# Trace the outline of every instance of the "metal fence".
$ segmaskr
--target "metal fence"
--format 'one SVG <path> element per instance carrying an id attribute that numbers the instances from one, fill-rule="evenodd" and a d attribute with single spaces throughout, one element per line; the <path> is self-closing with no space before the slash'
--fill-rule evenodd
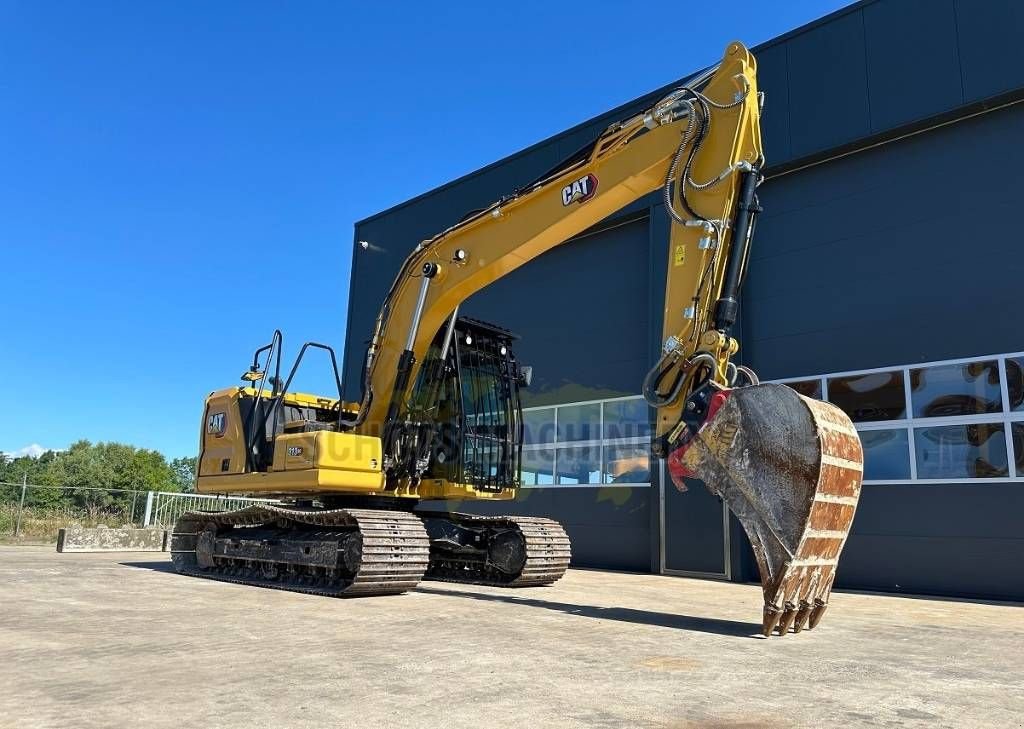
<path id="1" fill-rule="evenodd" d="M 26 479 L 19 483 L 0 481 L 0 540 L 22 542 L 55 542 L 60 528 L 71 526 L 146 527 L 170 528 L 180 515 L 188 511 L 216 511 L 236 509 L 255 503 L 266 503 L 271 500 L 114 488 L 31 484 Z"/>
<path id="2" fill-rule="evenodd" d="M 144 516 L 143 526 L 170 528 L 181 515 L 189 511 L 220 511 L 238 509 L 255 503 L 277 503 L 271 500 L 199 494 L 189 494 L 166 492 L 149 492 L 146 510 Z"/>

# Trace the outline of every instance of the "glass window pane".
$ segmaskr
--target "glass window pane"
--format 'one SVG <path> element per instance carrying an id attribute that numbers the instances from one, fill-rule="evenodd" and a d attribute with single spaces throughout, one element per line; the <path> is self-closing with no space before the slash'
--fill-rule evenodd
<path id="1" fill-rule="evenodd" d="M 1024 411 L 1024 358 L 1007 358 L 1006 363 L 1007 386 L 1009 399 L 1009 406 L 1012 411 Z"/>
<path id="2" fill-rule="evenodd" d="M 524 450 L 522 454 L 521 479 L 522 485 L 552 485 L 554 481 L 554 450 L 550 448 L 533 450 Z"/>
<path id="3" fill-rule="evenodd" d="M 918 428 L 914 430 L 918 477 L 924 479 L 936 479 L 1004 477 L 1008 475 L 1008 463 L 1003 423 L 984 423 Z"/>
<path id="4" fill-rule="evenodd" d="M 1011 424 L 1011 436 L 1015 455 L 1016 477 L 1024 477 L 1024 423 L 1015 422 Z"/>
<path id="5" fill-rule="evenodd" d="M 804 396 L 816 399 L 822 399 L 821 383 L 821 379 L 813 379 L 809 380 L 805 380 L 782 383 Z"/>
<path id="6" fill-rule="evenodd" d="M 908 433 L 906 429 L 897 430 L 879 430 L 859 431 L 864 450 L 864 480 L 910 479 L 910 460 L 908 442 Z"/>
<path id="7" fill-rule="evenodd" d="M 651 433 L 650 410 L 644 399 L 632 399 L 604 403 L 604 432 L 603 436 L 605 440 L 622 438 L 649 437 Z"/>
<path id="8" fill-rule="evenodd" d="M 547 408 L 536 410 L 524 410 L 523 414 L 524 428 L 524 445 L 539 444 L 549 444 L 554 442 L 555 426 L 554 420 L 555 414 L 555 408 Z"/>
<path id="9" fill-rule="evenodd" d="M 565 485 L 584 484 L 595 484 L 600 483 L 600 446 L 562 448 L 558 450 L 557 463 L 557 483 Z"/>
<path id="10" fill-rule="evenodd" d="M 650 482 L 650 447 L 646 443 L 633 445 L 605 445 L 605 465 L 603 473 L 603 482 L 607 484 L 646 484 Z"/>
<path id="11" fill-rule="evenodd" d="M 597 440 L 601 438 L 600 429 L 601 407 L 600 403 L 580 405 L 564 406 L 558 408 L 557 423 L 557 442 Z"/>
<path id="12" fill-rule="evenodd" d="M 849 415 L 854 422 L 868 422 L 898 419 L 906 417 L 903 371 L 897 371 L 828 378 L 828 389 L 829 401 L 836 405 Z"/>
<path id="13" fill-rule="evenodd" d="M 940 417 L 1002 412 L 1002 403 L 998 364 L 996 359 L 962 364 L 939 365 L 925 368 L 910 369 L 911 394 L 914 417 Z"/>

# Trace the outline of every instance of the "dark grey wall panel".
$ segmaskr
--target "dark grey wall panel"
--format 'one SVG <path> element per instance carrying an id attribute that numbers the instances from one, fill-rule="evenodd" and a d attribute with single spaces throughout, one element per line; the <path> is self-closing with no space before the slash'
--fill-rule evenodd
<path id="1" fill-rule="evenodd" d="M 1014 211 L 1024 191 L 1024 182 L 999 170 L 1024 164 L 1024 150 L 1009 143 L 1024 126 L 1024 106 L 1007 108 L 769 181 L 761 188 L 765 214 L 760 221 L 744 301 L 744 359 L 768 379 L 1020 350 L 1024 341 L 1024 327 L 1006 312 L 1015 311 L 1024 269 Z M 1018 484 L 866 485 L 839 575 L 839 587 L 1024 599 L 1024 531 L 1024 489 Z M 742 579 L 756 579 L 757 572 L 747 540 L 734 539 Z M 980 209 L 988 211 L 984 234 L 971 235 L 969 222 Z"/>
<path id="2" fill-rule="evenodd" d="M 954 0 L 881 0 L 864 7 L 863 14 L 867 47 L 867 75 L 869 82 L 869 101 L 872 131 L 878 132 L 950 110 L 963 103 Z"/>
<path id="3" fill-rule="evenodd" d="M 788 41 L 789 102 L 791 133 L 791 150 L 794 157 L 812 154 L 868 134 L 871 130 L 867 94 L 864 26 L 861 12 L 855 12 L 840 17 L 832 22 L 804 32 Z"/>
<path id="4" fill-rule="evenodd" d="M 841 558 L 836 586 L 841 588 L 1024 601 L 1024 490 L 1017 483 L 970 484 L 873 484 L 864 487 L 851 534 Z M 756 582 L 758 574 L 752 550 L 738 523 L 733 520 L 733 578 Z"/>
<path id="5" fill-rule="evenodd" d="M 753 49 L 758 58 L 761 87 L 767 95 L 764 123 L 765 143 L 769 166 L 777 166 L 856 142 L 870 134 L 882 134 L 1024 86 L 1024 68 L 1014 58 L 1024 26 L 1024 4 L 1008 0 L 878 0 L 857 4 Z M 787 111 L 788 138 L 780 115 L 773 111 L 781 103 Z"/>
<path id="6" fill-rule="evenodd" d="M 765 101 L 762 111 L 761 120 L 762 138 L 767 164 L 772 165 L 792 159 L 789 89 L 788 43 L 781 43 L 768 48 L 756 55 L 759 90 L 765 94 Z"/>
<path id="7" fill-rule="evenodd" d="M 961 540 L 939 537 L 895 538 L 891 537 L 853 535 L 849 541 L 840 562 L 836 587 L 916 594 L 932 594 L 991 599 L 1024 600 L 1024 563 L 1021 540 L 992 538 L 972 540 Z"/>
<path id="8" fill-rule="evenodd" d="M 855 520 L 857 534 L 883 537 L 945 537 L 955 539 L 982 539 L 995 537 L 1020 540 L 1017 549 L 1003 558 L 1024 561 L 1024 489 L 1021 484 L 1007 483 L 945 484 L 873 484 L 865 486 Z"/>
<path id="9" fill-rule="evenodd" d="M 1020 63 L 1020 45 L 1024 30 L 1024 3 L 1014 0 L 957 0 L 955 5 L 965 96 L 967 102 L 980 100 L 1024 86 L 1024 64 Z"/>
<path id="10" fill-rule="evenodd" d="M 533 384 L 523 393 L 526 404 L 558 403 L 637 394 L 647 366 L 648 301 L 634 293 L 648 291 L 648 222 L 645 218 L 578 238 L 544 254 L 469 299 L 462 310 L 468 315 L 495 323 L 524 335 L 515 348 L 519 360 L 534 367 Z"/>
<path id="11" fill-rule="evenodd" d="M 1024 127 L 1024 107 L 1011 107 L 766 182 L 760 194 L 765 211 L 759 223 L 744 299 L 745 360 L 771 378 L 899 364 L 1020 350 L 1023 336 L 1019 323 L 998 313 L 1013 310 L 1024 271 L 1015 212 L 1024 189 L 1024 183 L 1002 171 L 1024 164 L 1024 147 L 1007 143 Z M 972 230 L 971 220 L 985 210 L 985 229 Z"/>

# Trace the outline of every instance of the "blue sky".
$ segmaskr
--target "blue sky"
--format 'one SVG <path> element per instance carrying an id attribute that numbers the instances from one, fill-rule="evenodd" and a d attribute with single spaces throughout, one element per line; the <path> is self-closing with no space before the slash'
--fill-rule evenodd
<path id="1" fill-rule="evenodd" d="M 424 3 L 268 2 L 0 2 L 0 307 L 5 325 L 0 344 L 0 451 L 13 452 L 33 444 L 60 449 L 79 438 L 123 441 L 178 456 L 194 454 L 204 394 L 236 382 L 256 346 L 268 339 L 274 325 L 284 329 L 289 355 L 307 338 L 343 346 L 353 222 L 478 168 L 715 61 L 730 39 L 757 44 L 847 4 L 825 1 L 631 4 L 607 2 Z M 311 361 L 300 386 L 330 391 L 325 367 Z"/>

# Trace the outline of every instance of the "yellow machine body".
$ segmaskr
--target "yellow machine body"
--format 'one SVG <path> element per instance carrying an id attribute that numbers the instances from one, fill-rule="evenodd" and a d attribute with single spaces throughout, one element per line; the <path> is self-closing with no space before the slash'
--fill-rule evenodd
<path id="1" fill-rule="evenodd" d="M 470 485 L 455 483 L 442 479 L 427 479 L 416 489 L 385 489 L 381 438 L 373 436 L 327 430 L 307 432 L 287 432 L 302 425 L 302 421 L 285 422 L 284 432 L 266 440 L 273 449 L 271 469 L 254 471 L 246 468 L 245 421 L 242 414 L 242 403 L 260 397 L 268 403 L 272 398 L 270 392 L 260 393 L 253 387 L 235 387 L 215 391 L 207 397 L 201 429 L 196 491 L 203 494 L 239 494 L 275 498 L 313 498 L 325 495 L 392 496 L 405 499 L 425 498 L 444 499 L 483 498 L 493 500 L 514 499 L 516 488 L 508 488 L 495 492 L 479 492 Z M 287 393 L 283 401 L 286 407 L 330 413 L 337 413 L 339 400 L 305 393 Z M 348 412 L 356 407 L 343 402 L 340 406 Z"/>

